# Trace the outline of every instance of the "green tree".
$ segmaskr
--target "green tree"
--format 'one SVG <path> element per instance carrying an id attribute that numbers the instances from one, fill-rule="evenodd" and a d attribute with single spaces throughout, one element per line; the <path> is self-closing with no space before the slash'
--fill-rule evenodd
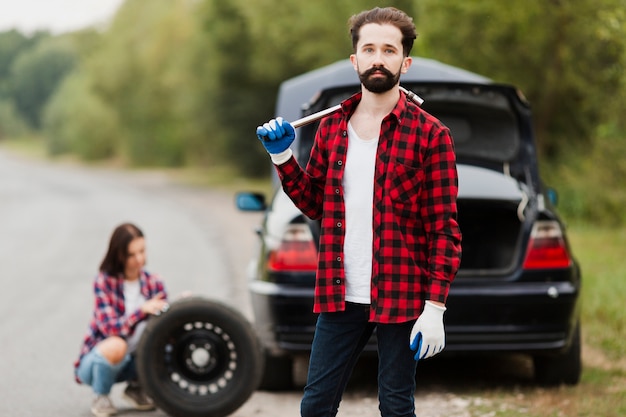
<path id="1" fill-rule="evenodd" d="M 127 0 L 118 12 L 109 31 L 103 36 L 101 49 L 85 62 L 85 68 L 93 81 L 93 89 L 108 106 L 117 110 L 120 122 L 127 133 L 127 140 L 121 144 L 122 152 L 133 164 L 175 166 L 185 164 L 185 149 L 184 104 L 186 98 L 181 95 L 187 80 L 183 64 L 189 40 L 195 28 L 192 13 L 194 2 L 189 0 Z"/>
<path id="2" fill-rule="evenodd" d="M 48 34 L 41 32 L 37 32 L 31 38 L 16 30 L 11 30 L 4 32 L 0 32 L 0 98 L 9 96 L 10 92 L 9 87 L 11 79 L 11 67 L 18 56 L 23 52 L 29 49 L 40 40 L 48 36 Z"/>
<path id="3" fill-rule="evenodd" d="M 419 21 L 426 54 L 449 63 L 483 74 L 499 82 L 512 83 L 520 86 L 533 104 L 540 149 L 543 155 L 550 158 L 557 156 L 561 147 L 579 143 L 589 144 L 596 126 L 605 116 L 605 99 L 613 94 L 623 75 L 619 63 L 624 53 L 624 30 L 614 23 L 618 15 L 623 16 L 623 0 L 550 0 L 497 2 L 485 0 L 468 1 L 456 0 L 437 1 L 422 0 Z"/>
<path id="4" fill-rule="evenodd" d="M 84 73 L 76 72 L 66 78 L 47 106 L 44 113 L 44 125 L 48 154 L 55 155 L 71 152 L 86 160 L 94 160 L 108 158 L 115 155 L 116 147 L 122 140 L 123 135 L 119 123 L 118 114 L 95 94 L 90 81 Z"/>
<path id="5" fill-rule="evenodd" d="M 13 100 L 16 109 L 30 126 L 36 129 L 40 129 L 42 113 L 47 101 L 66 75 L 73 69 L 77 62 L 76 52 L 72 43 L 68 38 L 58 37 L 60 38 L 48 38 L 44 39 L 31 48 L 23 52 L 15 59 L 10 71 L 11 90 L 10 95 Z"/>
<path id="6" fill-rule="evenodd" d="M 267 164 L 261 149 L 249 146 L 258 122 L 253 115 L 264 107 L 262 91 L 267 91 L 263 85 L 257 82 L 252 71 L 250 57 L 253 51 L 247 22 L 237 6 L 229 2 L 213 1 L 206 1 L 198 7 L 199 26 L 190 71 L 197 65 L 204 69 L 194 81 L 196 86 L 201 86 L 201 90 L 196 93 L 195 123 L 202 142 L 206 142 L 203 148 L 217 153 L 219 159 L 226 159 L 247 175 L 267 174 Z"/>

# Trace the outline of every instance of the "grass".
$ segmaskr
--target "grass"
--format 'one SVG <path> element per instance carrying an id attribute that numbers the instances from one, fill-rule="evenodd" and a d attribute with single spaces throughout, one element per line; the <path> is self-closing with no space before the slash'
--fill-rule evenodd
<path id="1" fill-rule="evenodd" d="M 552 388 L 543 388 L 530 386 L 507 388 L 499 388 L 484 392 L 476 393 L 482 399 L 472 406 L 470 410 L 472 417 L 567 417 L 573 416 L 582 417 L 620 417 L 626 415 L 626 373 L 622 371 L 610 371 L 593 368 L 585 368 L 581 382 L 576 386 L 563 386 Z"/>
<path id="2" fill-rule="evenodd" d="M 584 335 L 586 342 L 594 348 L 601 350 L 612 361 L 618 361 L 626 356 L 626 310 L 625 305 L 626 283 L 626 264 L 623 259 L 626 254 L 626 228 L 618 227 L 610 229 L 597 227 L 589 225 L 577 225 L 569 229 L 570 244 L 581 265 L 583 278 L 582 300 Z"/>
<path id="3" fill-rule="evenodd" d="M 28 136 L 26 137 L 22 137 L 18 139 L 4 139 L 0 140 L 0 144 L 5 148 L 17 153 L 31 157 L 35 157 L 41 159 L 47 158 L 46 148 L 42 138 L 35 136 Z"/>

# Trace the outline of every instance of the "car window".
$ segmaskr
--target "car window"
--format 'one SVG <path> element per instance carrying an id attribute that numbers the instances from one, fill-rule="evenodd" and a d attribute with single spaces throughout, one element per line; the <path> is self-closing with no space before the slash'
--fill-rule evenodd
<path id="1" fill-rule="evenodd" d="M 424 86 L 406 86 L 420 95 L 425 101 L 422 108 L 440 119 L 451 130 L 458 159 L 466 158 L 500 162 L 508 162 L 516 157 L 520 144 L 520 129 L 518 119 L 505 94 L 497 90 L 485 87 L 477 88 L 441 85 L 425 87 Z M 309 108 L 309 113 L 338 104 L 355 92 L 357 87 L 328 90 L 320 95 L 318 100 Z M 312 144 L 318 123 L 302 128 L 298 145 L 298 158 L 301 163 L 306 163 Z"/>
<path id="2" fill-rule="evenodd" d="M 440 119 L 451 131 L 455 145 L 455 150 L 458 157 L 469 157 L 502 162 L 511 160 L 516 156 L 519 143 L 519 128 L 516 119 L 511 112 L 487 106 L 462 104 L 458 105 L 444 102 L 425 105 L 425 109 Z"/>

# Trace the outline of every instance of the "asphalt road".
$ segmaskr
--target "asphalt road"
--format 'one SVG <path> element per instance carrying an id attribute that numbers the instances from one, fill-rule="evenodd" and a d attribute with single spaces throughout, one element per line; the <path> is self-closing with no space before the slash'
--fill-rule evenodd
<path id="1" fill-rule="evenodd" d="M 254 241 L 253 228 L 259 216 L 237 212 L 232 195 L 176 185 L 160 173 L 124 172 L 34 161 L 15 156 L 0 148 L 0 276 L 4 287 L 0 294 L 0 417 L 47 416 L 53 417 L 90 416 L 91 389 L 73 381 L 73 367 L 90 315 L 93 301 L 92 282 L 114 226 L 126 221 L 135 222 L 146 234 L 148 258 L 147 269 L 163 275 L 170 297 L 187 291 L 230 303 L 250 317 L 244 280 L 245 260 Z M 125 403 L 118 399 L 122 387 L 116 387 L 113 394 L 116 405 L 123 409 Z M 164 416 L 161 412 L 141 413 L 124 412 L 123 415 Z"/>

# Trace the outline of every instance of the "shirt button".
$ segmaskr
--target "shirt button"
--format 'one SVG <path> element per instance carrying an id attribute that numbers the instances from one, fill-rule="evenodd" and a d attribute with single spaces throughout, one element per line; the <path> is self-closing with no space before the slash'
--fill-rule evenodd
<path id="1" fill-rule="evenodd" d="M 336 188 L 338 189 L 335 189 L 335 193 L 338 194 L 340 193 L 340 189 Z"/>
<path id="2" fill-rule="evenodd" d="M 343 131 L 342 134 L 343 137 L 346 137 L 347 135 L 347 131 Z"/>
<path id="3" fill-rule="evenodd" d="M 338 222 L 337 225 L 338 228 L 341 228 L 342 227 L 342 223 L 340 222 Z"/>
<path id="4" fill-rule="evenodd" d="M 339 262 L 341 262 L 341 257 L 337 257 L 336 260 Z"/>
<path id="5" fill-rule="evenodd" d="M 341 280 L 339 279 L 335 279 L 335 284 L 341 284 Z"/>
<path id="6" fill-rule="evenodd" d="M 340 160 L 338 162 L 337 160 L 337 165 L 341 166 L 343 162 Z"/>

